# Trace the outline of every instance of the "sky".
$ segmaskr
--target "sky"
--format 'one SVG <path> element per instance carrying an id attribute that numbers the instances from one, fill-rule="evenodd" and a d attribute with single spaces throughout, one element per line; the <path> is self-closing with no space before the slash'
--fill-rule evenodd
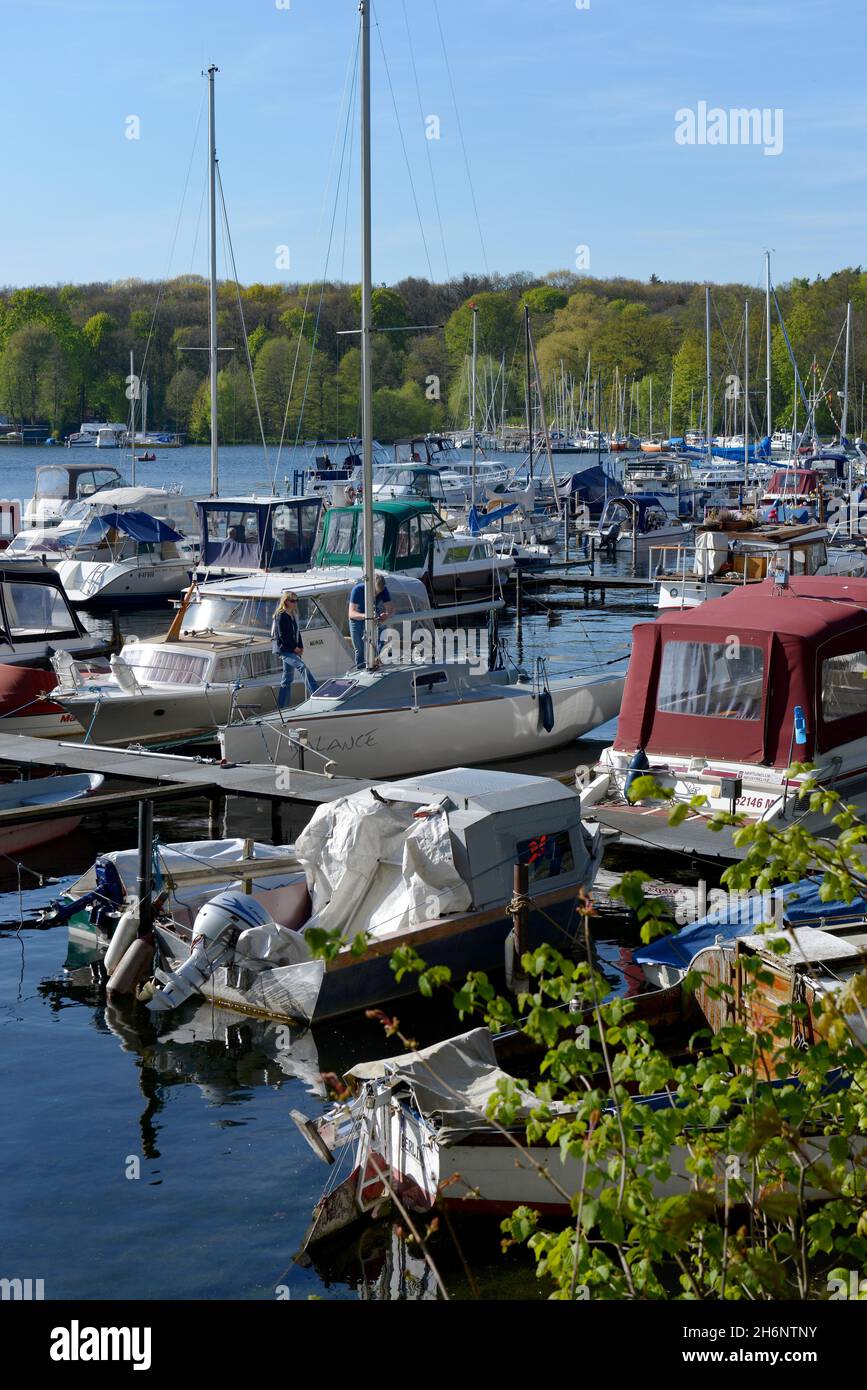
<path id="1" fill-rule="evenodd" d="M 862 263 L 867 225 L 864 148 L 867 131 L 864 9 L 859 0 L 513 0 L 376 0 L 372 36 L 373 262 L 375 283 L 482 272 L 578 270 L 592 275 L 762 283 L 764 251 L 771 250 L 775 283 Z M 206 271 L 206 69 L 216 63 L 216 142 L 238 277 L 243 283 L 360 278 L 357 107 L 351 111 L 358 26 L 357 0 L 0 0 L 3 213 L 0 217 L 0 283 L 7 285 L 148 279 Z M 757 143 L 733 143 L 743 131 L 727 115 L 735 107 L 766 112 Z M 221 238 L 219 274 L 229 269 L 225 239 Z"/>

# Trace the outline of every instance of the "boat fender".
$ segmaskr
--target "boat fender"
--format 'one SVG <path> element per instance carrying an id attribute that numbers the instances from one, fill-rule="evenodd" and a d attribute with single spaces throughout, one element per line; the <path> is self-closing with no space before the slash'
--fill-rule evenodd
<path id="1" fill-rule="evenodd" d="M 136 987 L 153 973 L 154 949 L 153 939 L 137 938 L 130 944 L 121 961 L 108 981 L 107 992 L 109 996 L 128 995 L 135 995 Z"/>
<path id="2" fill-rule="evenodd" d="M 553 729 L 555 724 L 555 714 L 553 700 L 550 690 L 545 689 L 540 693 L 539 700 L 539 721 L 540 725 L 545 731 L 550 733 Z"/>
<path id="3" fill-rule="evenodd" d="M 120 917 L 112 935 L 104 959 L 104 964 L 107 975 L 111 977 L 123 958 L 130 944 L 137 935 L 139 923 L 139 900 L 134 896 Z"/>
<path id="4" fill-rule="evenodd" d="M 638 748 L 632 758 L 629 765 L 629 772 L 624 787 L 624 798 L 629 801 L 629 789 L 638 777 L 646 774 L 650 769 L 650 764 L 644 749 Z"/>

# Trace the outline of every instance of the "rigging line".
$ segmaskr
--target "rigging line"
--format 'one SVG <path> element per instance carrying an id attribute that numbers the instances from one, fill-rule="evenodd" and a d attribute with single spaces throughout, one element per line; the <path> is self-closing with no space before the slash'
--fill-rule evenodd
<path id="1" fill-rule="evenodd" d="M 267 446 L 260 404 L 250 350 L 236 265 L 219 164 L 216 170 L 223 221 L 225 241 L 235 284 L 244 346 L 256 412 L 263 449 L 266 469 L 268 464 Z"/>
<path id="2" fill-rule="evenodd" d="M 357 83 L 360 37 L 356 34 L 355 46 L 347 67 L 347 75 L 341 100 L 341 109 L 344 104 L 351 71 L 352 102 L 347 107 L 337 179 L 337 187 L 331 221 L 325 262 L 308 369 L 307 380 L 296 432 L 295 447 L 298 442 L 303 421 L 303 413 L 321 311 L 325 290 L 325 278 L 327 274 L 339 196 L 340 184 L 345 157 L 349 128 L 350 111 L 354 108 L 354 94 Z M 280 437 L 275 462 L 272 484 L 274 488 L 282 454 L 289 418 L 289 412 L 294 390 L 303 336 L 313 285 L 312 280 L 307 286 L 301 324 L 299 329 Z M 335 131 L 335 148 L 338 135 Z M 325 190 L 331 182 L 330 175 Z M 323 193 L 323 212 L 325 198 Z"/>
<path id="3" fill-rule="evenodd" d="M 439 14 L 438 0 L 433 0 L 433 8 L 438 30 L 455 113 L 456 121 L 470 192 L 476 223 L 480 241 L 485 272 L 489 274 L 487 255 L 467 153 L 454 85 Z"/>
<path id="4" fill-rule="evenodd" d="M 431 152 L 431 141 L 425 137 L 426 153 L 434 205 L 435 209 L 447 280 L 451 278 L 433 164 Z M 409 51 L 413 82 L 415 87 L 420 123 L 424 126 L 425 118 L 421 101 L 420 88 L 406 6 L 406 0 L 402 0 L 402 7 Z"/>
<path id="5" fill-rule="evenodd" d="M 403 131 L 387 59 L 378 16 L 375 23 L 397 126 L 419 228 L 430 278 L 434 278 L 427 241 L 417 197 Z"/>
<path id="6" fill-rule="evenodd" d="M 205 97 L 203 92 L 196 123 L 194 136 L 174 229 L 169 251 L 165 274 L 159 287 L 146 342 L 144 355 L 139 375 L 143 379 L 154 334 L 155 325 L 168 279 L 176 247 L 191 174 L 199 139 L 199 135 L 205 102 Z"/>

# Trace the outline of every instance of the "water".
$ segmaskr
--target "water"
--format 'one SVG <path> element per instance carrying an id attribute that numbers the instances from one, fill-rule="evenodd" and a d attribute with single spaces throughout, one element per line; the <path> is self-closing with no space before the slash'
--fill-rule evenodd
<path id="1" fill-rule="evenodd" d="M 368 1231 L 322 1265 L 303 1268 L 292 1262 L 328 1173 L 288 1118 L 293 1107 L 314 1116 L 326 1102 L 317 1076 L 399 1049 L 373 1022 L 320 1029 L 288 1040 L 273 1027 L 189 1006 L 157 1033 L 140 1007 L 108 1005 L 97 990 L 65 979 L 66 928 L 40 929 L 37 914 L 102 852 L 136 843 L 135 814 L 130 811 L 91 821 L 56 845 L 25 853 L 22 869 L 0 858 L 0 1123 L 4 1137 L 4 1166 L 0 1213 L 0 1277 L 42 1278 L 47 1298 L 189 1298 L 424 1297 L 433 1294 L 429 1275 L 388 1226 Z M 523 660 L 547 655 L 552 673 L 596 670 L 627 654 L 632 624 L 651 615 L 649 596 L 610 590 L 605 607 L 563 611 L 552 619 L 528 602 L 522 629 Z M 520 1250 L 501 1255 L 497 1222 L 473 1222 L 460 1239 L 483 1293 L 537 1295 L 531 1262 Z M 182 479 L 187 495 L 208 491 L 209 450 L 189 447 L 139 467 L 138 482 L 160 484 Z M 462 1025 L 447 1002 L 401 1004 L 401 1027 L 422 1044 L 461 1030 Z M 238 447 L 221 450 L 223 489 L 241 492 L 269 486 L 260 450 Z M 30 497 L 34 465 L 54 457 L 48 449 L 4 447 L 0 454 L 4 496 Z M 157 810 L 157 831 L 164 840 L 209 837 L 201 801 Z M 512 767 L 540 773 L 591 762 L 614 731 L 609 726 L 578 745 Z M 226 833 L 271 838 L 268 808 L 239 798 L 227 807 Z M 460 1259 L 446 1236 L 439 1236 L 435 1250 L 451 1294 L 469 1294 Z M 123 629 L 144 635 L 165 626 L 166 610 L 122 615 Z M 604 955 L 616 958 L 617 943 L 604 943 Z"/>

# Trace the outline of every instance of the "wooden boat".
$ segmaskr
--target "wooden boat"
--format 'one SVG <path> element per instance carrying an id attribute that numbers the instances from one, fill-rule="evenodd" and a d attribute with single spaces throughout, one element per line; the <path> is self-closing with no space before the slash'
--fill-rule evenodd
<path id="1" fill-rule="evenodd" d="M 315 1153 L 339 1171 L 334 1152 L 347 1145 L 353 1146 L 348 1176 L 328 1189 L 316 1207 L 303 1246 L 304 1252 L 375 1211 L 380 1215 L 393 1195 L 409 1211 L 425 1213 L 437 1208 L 465 1216 L 506 1215 L 525 1205 L 547 1217 L 574 1222 L 572 1196 L 586 1182 L 584 1157 L 561 1154 L 559 1145 L 526 1142 L 525 1118 L 540 1103 L 501 1067 L 499 1041 L 484 1027 L 421 1050 L 355 1066 L 345 1076 L 355 1094 L 314 1121 L 293 1110 L 292 1119 Z M 670 1173 L 667 1179 L 648 1173 L 654 1197 L 669 1197 L 695 1191 L 696 1179 L 689 1167 L 688 1135 L 669 1152 Z M 813 1201 L 832 1197 L 824 1175 L 830 1137 L 818 1133 L 801 1141 L 806 1170 L 803 1196 Z M 520 1091 L 516 1119 L 507 1126 L 495 1126 L 487 1116 L 487 1105 L 505 1083 Z M 712 1179 L 701 1184 L 721 1208 L 727 1201 L 726 1153 L 717 1155 Z M 647 1112 L 676 1106 L 675 1093 L 661 1092 L 633 1100 Z M 855 1161 L 863 1161 L 864 1142 L 848 1141 Z"/>
<path id="2" fill-rule="evenodd" d="M 43 777 L 0 784 L 0 813 L 34 807 L 57 806 L 57 817 L 26 824 L 0 827 L 0 853 L 11 856 L 52 841 L 70 833 L 80 824 L 86 810 L 82 803 L 102 786 L 104 778 L 101 774 L 77 773 L 72 775 Z"/>

